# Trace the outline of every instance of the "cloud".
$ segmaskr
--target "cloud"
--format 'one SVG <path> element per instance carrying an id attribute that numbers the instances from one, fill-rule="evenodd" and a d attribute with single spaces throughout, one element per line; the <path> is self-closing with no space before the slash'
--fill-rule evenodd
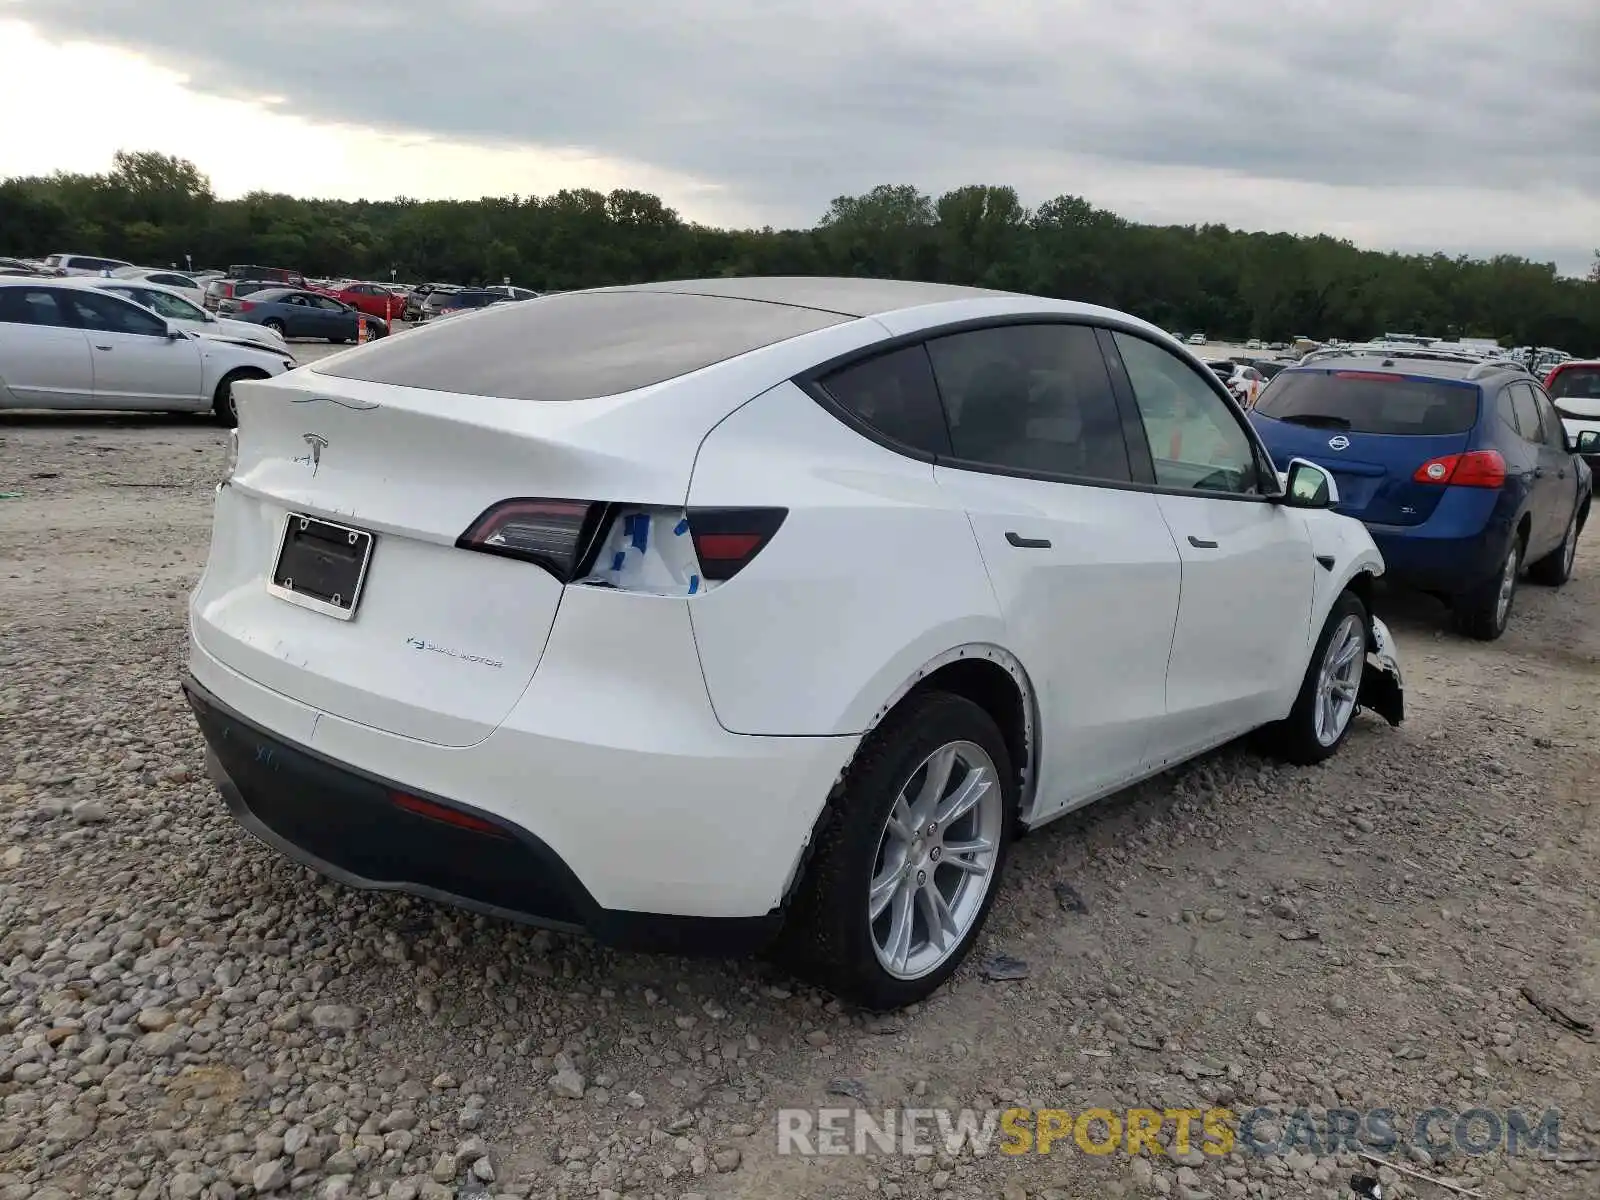
<path id="1" fill-rule="evenodd" d="M 529 146 L 644 166 L 660 176 L 703 181 L 774 224 L 810 224 L 834 195 L 905 180 L 934 191 L 972 181 L 1017 182 L 1031 201 L 1069 190 L 1111 207 L 1114 194 L 1142 199 L 1130 216 L 1174 222 L 1221 220 L 1306 231 L 1309 215 L 1294 202 L 1356 204 L 1374 241 L 1394 245 L 1434 221 L 1438 244 L 1496 244 L 1508 197 L 1523 205 L 1517 228 L 1584 257 L 1600 230 L 1600 86 L 1591 61 L 1600 41 L 1600 8 L 1591 0 L 1411 0 L 1210 0 L 1011 0 L 1003 6 L 949 0 L 480 0 L 275 0 L 269 8 L 182 0 L 0 0 L 0 15 L 19 15 L 49 36 L 112 42 L 187 73 L 193 90 L 263 103 L 303 119 L 510 148 Z M 1480 233 L 1475 213 L 1494 210 Z"/>

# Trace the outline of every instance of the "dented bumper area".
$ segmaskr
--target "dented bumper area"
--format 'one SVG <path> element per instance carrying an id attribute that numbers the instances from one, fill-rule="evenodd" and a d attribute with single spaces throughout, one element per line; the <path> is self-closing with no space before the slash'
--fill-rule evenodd
<path id="1" fill-rule="evenodd" d="M 536 673 L 504 722 L 472 746 L 452 747 L 372 727 L 267 688 L 225 662 L 233 644 L 214 636 L 203 611 L 195 613 L 188 696 L 213 757 L 218 786 L 238 821 L 263 842 L 326 875 L 356 887 L 406 892 L 533 924 L 587 931 L 610 946 L 678 951 L 744 952 L 775 932 L 787 893 L 822 804 L 859 743 L 859 735 L 792 737 L 731 734 L 716 721 L 698 665 L 686 598 L 576 585 L 567 589 Z M 449 659 L 467 681 L 488 667 Z"/>
<path id="2" fill-rule="evenodd" d="M 1404 691 L 1403 676 L 1391 633 L 1380 619 L 1372 617 L 1369 625 L 1367 655 L 1358 696 L 1358 704 L 1377 713 L 1395 727 L 1404 721 Z"/>

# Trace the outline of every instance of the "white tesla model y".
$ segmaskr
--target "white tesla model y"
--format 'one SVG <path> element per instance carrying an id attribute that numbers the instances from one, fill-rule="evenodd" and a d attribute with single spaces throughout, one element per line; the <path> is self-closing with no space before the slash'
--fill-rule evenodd
<path id="1" fill-rule="evenodd" d="M 1334 480 L 1308 462 L 1279 473 L 1220 380 L 1184 347 L 1146 322 L 1092 306 L 966 288 L 864 279 L 762 278 L 659 283 L 562 294 L 484 310 L 239 388 L 236 460 L 218 491 L 211 557 L 191 603 L 191 697 L 221 792 L 247 829 L 294 858 L 353 886 L 398 889 L 635 948 L 737 952 L 774 944 L 801 973 L 866 1006 L 892 1008 L 928 994 L 957 967 L 982 927 L 1016 834 L 1254 729 L 1306 764 L 1335 752 L 1361 706 L 1402 719 L 1400 675 L 1369 590 L 1383 563 L 1362 525 L 1333 513 Z"/>

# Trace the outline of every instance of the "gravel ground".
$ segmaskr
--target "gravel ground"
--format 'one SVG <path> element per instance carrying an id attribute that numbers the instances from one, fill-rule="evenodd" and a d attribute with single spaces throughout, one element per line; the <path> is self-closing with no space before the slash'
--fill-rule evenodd
<path id="1" fill-rule="evenodd" d="M 1341 1197 L 1366 1165 L 1351 1155 L 1052 1155 L 801 1158 L 777 1154 L 776 1109 L 787 1106 L 1292 1107 L 1561 1109 L 1561 1154 L 1593 1160 L 1600 1141 L 1600 1072 L 1595 1045 L 1530 1004 L 1520 989 L 1589 1023 L 1600 1017 L 1600 834 L 1595 818 L 1597 671 L 1600 543 L 1591 535 L 1567 589 L 1522 591 L 1511 633 L 1490 647 L 1457 639 L 1432 603 L 1397 595 L 1388 606 L 1409 674 L 1410 721 L 1398 731 L 1364 716 L 1340 756 L 1320 769 L 1285 768 L 1233 747 L 1077 814 L 1023 842 L 974 962 L 929 1003 L 891 1018 L 864 1018 L 761 965 L 634 957 L 396 896 L 356 893 L 325 882 L 256 844 L 227 817 L 202 774 L 201 744 L 177 687 L 184 660 L 184 597 L 203 563 L 223 435 L 200 421 L 1 416 L 0 504 L 0 1200 L 243 1200 L 253 1195 L 449 1200 L 453 1196 L 665 1197 Z M 1493 1196 L 1600 1196 L 1600 1167 L 1537 1154 L 1431 1155 L 1419 1146 L 1390 1156 L 1409 1169 Z M 1446 1196 L 1436 1184 L 1384 1170 L 1386 1196 Z M 991 982 L 979 965 L 1001 952 L 1026 964 L 1026 979 Z"/>

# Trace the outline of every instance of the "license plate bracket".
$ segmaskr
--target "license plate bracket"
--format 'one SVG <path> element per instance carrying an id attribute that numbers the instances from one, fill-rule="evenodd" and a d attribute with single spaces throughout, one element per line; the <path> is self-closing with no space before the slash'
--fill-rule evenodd
<path id="1" fill-rule="evenodd" d="M 353 618 L 360 600 L 376 539 L 372 533 L 292 512 L 286 516 L 267 590 L 281 599 L 345 621 Z"/>

